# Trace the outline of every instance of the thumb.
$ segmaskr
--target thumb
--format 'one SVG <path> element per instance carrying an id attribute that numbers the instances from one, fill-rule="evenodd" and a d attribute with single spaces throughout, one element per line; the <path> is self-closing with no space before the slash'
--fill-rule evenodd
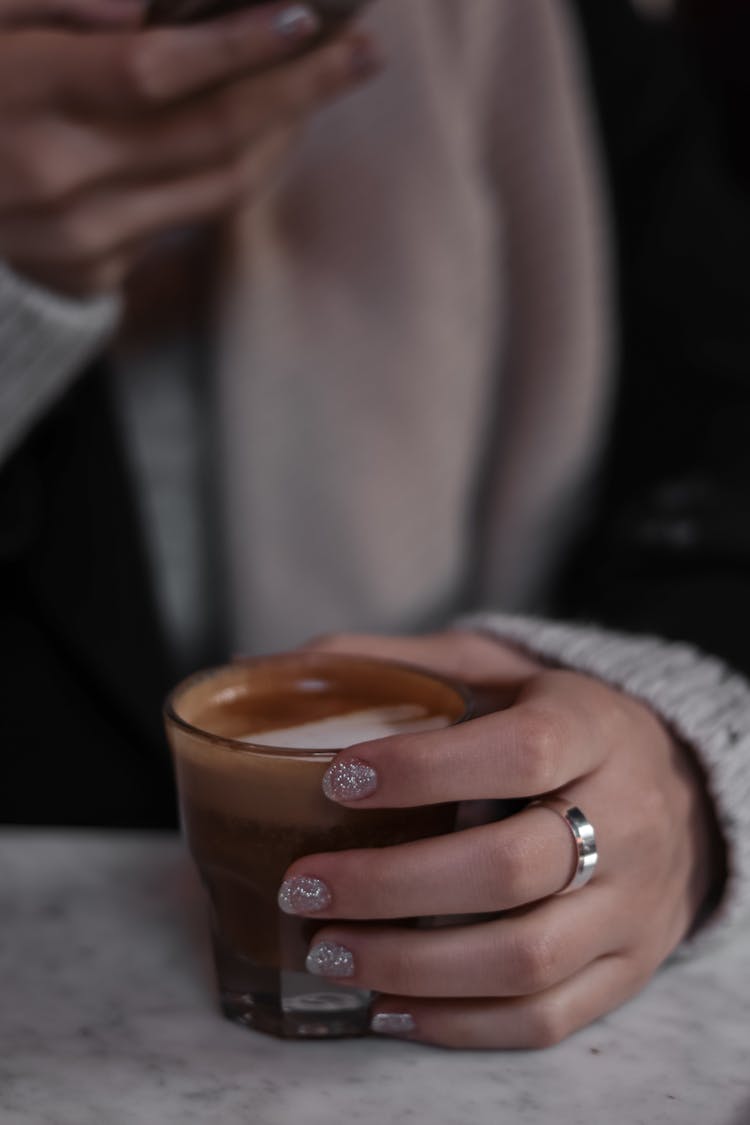
<path id="1" fill-rule="evenodd" d="M 71 26 L 83 28 L 110 29 L 134 27 L 143 22 L 146 0 L 0 0 L 0 29 L 7 27 Z"/>
<path id="2" fill-rule="evenodd" d="M 438 673 L 461 680 L 475 687 L 491 691 L 496 688 L 503 692 L 538 673 L 540 665 L 517 650 L 485 634 L 457 629 L 419 636 L 394 636 L 363 634 L 333 634 L 315 638 L 303 647 L 323 652 L 366 656 L 420 665 Z"/>

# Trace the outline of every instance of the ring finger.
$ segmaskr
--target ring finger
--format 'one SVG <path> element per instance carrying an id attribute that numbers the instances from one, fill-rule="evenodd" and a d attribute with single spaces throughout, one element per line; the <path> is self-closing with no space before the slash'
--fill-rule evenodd
<path id="1" fill-rule="evenodd" d="M 278 896 L 282 909 L 291 914 L 359 920 L 394 919 L 424 915 L 475 914 L 506 910 L 543 899 L 566 888 L 576 868 L 579 853 L 572 833 L 562 817 L 545 808 L 532 807 L 502 821 L 439 837 L 387 848 L 318 854 L 299 859 L 288 871 Z M 598 884 L 614 866 L 611 852 L 606 850 L 595 874 Z"/>

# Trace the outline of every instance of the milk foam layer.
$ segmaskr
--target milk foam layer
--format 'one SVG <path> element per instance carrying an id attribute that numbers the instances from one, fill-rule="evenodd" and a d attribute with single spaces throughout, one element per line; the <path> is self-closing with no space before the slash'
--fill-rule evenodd
<path id="1" fill-rule="evenodd" d="M 444 715 L 427 714 L 422 706 L 411 704 L 403 704 L 362 710 L 272 731 L 248 732 L 238 740 L 261 746 L 316 750 L 335 750 L 400 733 L 414 733 L 441 729 L 450 725 L 451 719 Z"/>

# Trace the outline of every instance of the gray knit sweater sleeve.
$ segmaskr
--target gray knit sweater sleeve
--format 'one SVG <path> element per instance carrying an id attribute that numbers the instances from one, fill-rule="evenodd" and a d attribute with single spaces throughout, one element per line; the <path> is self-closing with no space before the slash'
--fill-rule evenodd
<path id="1" fill-rule="evenodd" d="M 699 948 L 750 917 L 750 684 L 718 660 L 682 643 L 673 643 L 655 637 L 624 635 L 591 626 L 570 625 L 514 616 L 482 614 L 461 619 L 460 627 L 477 629 L 519 646 L 548 663 L 590 674 L 646 702 L 695 753 L 702 764 L 728 850 L 729 870 L 724 896 L 716 912 L 685 948 Z"/>
<path id="2" fill-rule="evenodd" d="M 51 293 L 23 280 L 0 261 L 0 463 L 5 460 L 33 425 L 64 391 L 87 361 L 93 357 L 114 329 L 120 312 L 119 297 L 107 296 L 83 300 L 73 300 Z"/>

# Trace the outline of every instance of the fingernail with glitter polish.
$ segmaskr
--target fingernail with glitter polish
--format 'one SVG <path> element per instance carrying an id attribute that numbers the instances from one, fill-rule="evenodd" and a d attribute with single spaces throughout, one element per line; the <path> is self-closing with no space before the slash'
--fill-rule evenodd
<path id="1" fill-rule="evenodd" d="M 323 777 L 323 791 L 326 797 L 333 801 L 344 802 L 356 801 L 369 797 L 376 791 L 378 784 L 377 774 L 374 768 L 357 758 L 333 762 Z"/>
<path id="2" fill-rule="evenodd" d="M 354 960 L 352 952 L 345 947 L 334 942 L 324 941 L 312 947 L 309 952 L 306 959 L 306 970 L 313 975 L 334 978 L 351 978 L 354 974 Z"/>
<path id="3" fill-rule="evenodd" d="M 274 26 L 278 34 L 289 40 L 302 40 L 312 37 L 320 31 L 321 25 L 320 19 L 313 9 L 303 4 L 296 4 L 285 8 L 275 17 Z"/>
<path id="4" fill-rule="evenodd" d="M 413 1033 L 417 1028 L 413 1017 L 407 1013 L 384 1012 L 375 1014 L 372 1018 L 370 1028 L 373 1033 L 378 1034 L 396 1036 L 406 1036 Z"/>
<path id="5" fill-rule="evenodd" d="M 281 886 L 278 893 L 278 905 L 283 912 L 290 915 L 299 915 L 314 914 L 327 909 L 331 903 L 331 894 L 329 889 L 323 881 L 317 878 L 308 876 L 295 876 L 286 880 Z"/>

